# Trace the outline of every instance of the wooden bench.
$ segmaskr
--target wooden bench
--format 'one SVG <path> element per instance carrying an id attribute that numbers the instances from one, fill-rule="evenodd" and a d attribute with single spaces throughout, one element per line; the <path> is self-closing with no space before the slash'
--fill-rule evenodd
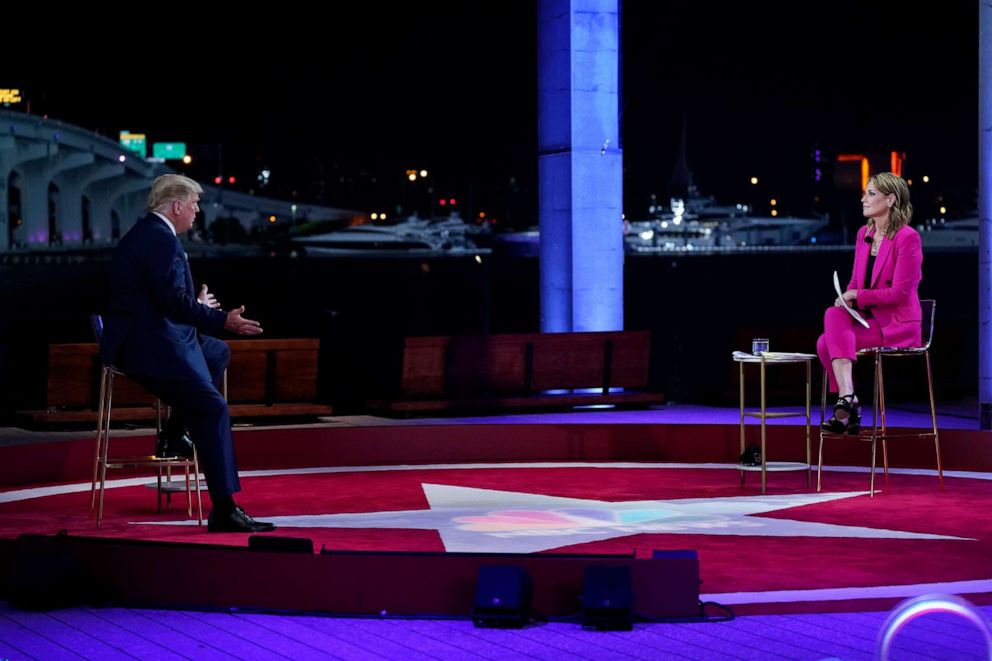
<path id="1" fill-rule="evenodd" d="M 231 359 L 227 374 L 227 394 L 232 418 L 290 417 L 326 415 L 332 412 L 331 406 L 316 402 L 319 340 L 314 339 L 229 340 Z M 19 418 L 28 424 L 46 426 L 70 423 L 96 423 L 101 364 L 96 343 L 82 344 L 55 344 L 49 346 L 46 409 L 17 411 Z M 155 419 L 155 398 L 133 381 L 119 376 L 114 385 L 114 421 L 147 421 Z"/>
<path id="2" fill-rule="evenodd" d="M 367 402 L 370 409 L 398 413 L 456 410 L 570 406 L 590 404 L 647 404 L 664 402 L 664 395 L 647 391 L 651 335 L 649 331 L 512 334 L 459 337 L 445 336 L 405 338 L 398 397 Z"/>

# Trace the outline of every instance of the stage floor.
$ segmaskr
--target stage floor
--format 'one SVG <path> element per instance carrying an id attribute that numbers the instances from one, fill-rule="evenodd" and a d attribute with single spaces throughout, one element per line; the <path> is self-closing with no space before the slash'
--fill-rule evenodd
<path id="1" fill-rule="evenodd" d="M 935 592 L 963 594 L 981 604 L 992 601 L 992 524 L 981 505 L 992 497 L 990 434 L 954 428 L 964 417 L 943 415 L 941 421 L 945 474 L 942 489 L 935 474 L 932 440 L 891 443 L 889 483 L 878 474 L 876 497 L 868 497 L 867 444 L 829 443 L 822 492 L 817 494 L 815 469 L 808 488 L 806 471 L 769 472 L 767 494 L 761 495 L 759 475 L 749 472 L 744 486 L 733 459 L 739 451 L 738 410 L 670 406 L 648 411 L 598 411 L 475 418 L 399 420 L 363 417 L 326 419 L 319 424 L 239 428 L 235 434 L 244 490 L 237 498 L 253 516 L 277 523 L 279 535 L 311 538 L 316 549 L 413 552 L 624 554 L 649 557 L 653 550 L 692 549 L 699 553 L 703 597 L 753 613 L 819 612 L 890 607 L 904 597 Z M 119 473 L 107 486 L 105 525 L 98 531 L 87 513 L 92 434 L 64 432 L 54 438 L 8 430 L 2 453 L 6 486 L 0 494 L 0 539 L 28 532 L 202 543 L 246 545 L 246 535 L 210 534 L 185 517 L 184 496 L 174 496 L 172 508 L 157 514 L 147 478 Z M 768 457 L 804 462 L 802 426 L 777 424 L 769 433 Z M 118 433 L 124 452 L 152 443 L 148 429 Z M 912 427 L 915 413 L 893 412 L 889 424 Z M 757 439 L 755 425 L 748 423 L 749 443 Z M 814 469 L 817 436 L 812 439 Z"/>
<path id="2" fill-rule="evenodd" d="M 335 416 L 322 417 L 304 424 L 234 424 L 239 429 L 312 426 L 353 428 L 380 427 L 495 425 L 577 425 L 629 425 L 633 424 L 666 425 L 739 425 L 739 407 L 719 407 L 680 403 L 669 403 L 642 409 L 582 408 L 568 411 L 466 416 L 393 418 L 369 415 Z M 978 430 L 978 403 L 974 400 L 937 402 L 939 429 Z M 17 427 L 0 427 L 0 447 L 28 443 L 65 441 L 92 437 L 92 431 L 47 431 L 29 430 Z M 887 421 L 892 427 L 925 428 L 930 426 L 929 410 L 925 403 L 908 403 L 889 407 Z M 802 417 L 769 419 L 768 424 L 776 426 L 800 424 Z M 149 429 L 131 426 L 117 431 L 121 435 L 148 435 Z M 804 412 L 803 407 L 770 407 L 769 410 L 787 412 L 801 416 Z M 819 403 L 815 402 L 811 411 L 812 423 L 819 424 Z M 865 424 L 871 424 L 870 406 L 864 409 Z"/>

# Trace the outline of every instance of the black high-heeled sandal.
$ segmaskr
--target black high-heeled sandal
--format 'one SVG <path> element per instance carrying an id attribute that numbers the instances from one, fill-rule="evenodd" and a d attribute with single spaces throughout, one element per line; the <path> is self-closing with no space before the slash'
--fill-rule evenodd
<path id="1" fill-rule="evenodd" d="M 833 409 L 833 416 L 828 420 L 820 424 L 822 429 L 831 433 L 840 434 L 857 435 L 860 431 L 861 410 L 856 395 L 852 394 L 840 396 Z"/>

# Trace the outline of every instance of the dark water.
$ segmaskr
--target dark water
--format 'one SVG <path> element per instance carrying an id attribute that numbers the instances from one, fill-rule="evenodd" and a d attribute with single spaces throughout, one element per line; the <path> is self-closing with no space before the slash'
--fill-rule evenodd
<path id="1" fill-rule="evenodd" d="M 530 332 L 539 330 L 538 261 L 531 257 L 488 256 L 480 263 L 469 257 L 314 258 L 258 257 L 192 259 L 196 283 L 207 282 L 225 307 L 245 304 L 247 317 L 261 320 L 268 337 L 318 337 L 322 340 L 319 392 L 342 412 L 359 410 L 364 398 L 388 395 L 398 385 L 403 336 Z M 625 326 L 629 329 L 653 330 L 652 385 L 673 400 L 736 404 L 736 368 L 729 358 L 734 349 L 748 350 L 752 337 L 769 337 L 772 351 L 814 351 L 824 308 L 833 302 L 832 272 L 849 273 L 852 255 L 845 252 L 770 253 L 625 257 Z M 0 388 L 0 423 L 14 410 L 44 407 L 48 343 L 92 342 L 87 315 L 105 308 L 109 260 L 105 253 L 72 260 L 37 259 L 0 263 Z M 977 252 L 930 252 L 925 257 L 921 298 L 935 298 L 938 303 L 933 357 L 938 398 L 955 399 L 977 393 Z M 901 381 L 917 382 L 923 367 L 913 364 L 894 370 L 887 382 L 898 396 Z M 793 376 L 782 375 L 782 391 L 792 389 Z"/>

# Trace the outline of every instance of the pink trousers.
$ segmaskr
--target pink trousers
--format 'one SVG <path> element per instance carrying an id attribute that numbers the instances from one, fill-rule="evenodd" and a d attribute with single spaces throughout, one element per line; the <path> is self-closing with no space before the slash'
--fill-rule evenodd
<path id="1" fill-rule="evenodd" d="M 881 346 L 882 336 L 877 320 L 867 319 L 870 328 L 864 327 L 852 318 L 846 310 L 835 306 L 827 309 L 824 315 L 824 332 L 817 340 L 817 352 L 824 369 L 827 373 L 830 392 L 838 392 L 838 385 L 833 372 L 832 363 L 833 359 L 849 359 L 856 362 L 856 350 L 868 347 Z"/>

